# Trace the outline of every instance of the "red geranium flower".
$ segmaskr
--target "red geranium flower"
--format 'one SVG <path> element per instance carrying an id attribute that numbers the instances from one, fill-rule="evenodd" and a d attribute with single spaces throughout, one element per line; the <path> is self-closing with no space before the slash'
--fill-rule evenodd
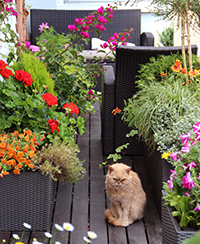
<path id="1" fill-rule="evenodd" d="M 78 115 L 79 113 L 79 109 L 73 102 L 69 103 L 71 104 L 67 103 L 63 106 L 63 109 L 68 108 L 70 109 L 70 113 L 74 114 L 72 113 L 74 113 Z"/>
<path id="2" fill-rule="evenodd" d="M 53 107 L 51 106 L 58 104 L 57 98 L 53 95 L 50 93 L 46 93 L 42 95 L 43 100 L 47 102 L 46 103 L 49 107 Z"/>
<path id="3" fill-rule="evenodd" d="M 31 77 L 30 73 L 29 73 L 26 71 L 21 70 L 17 70 L 16 72 L 15 70 L 15 78 L 20 81 L 24 82 L 28 88 L 31 84 L 32 84 L 33 80 Z"/>
<path id="4" fill-rule="evenodd" d="M 3 77 L 8 79 L 10 76 L 13 76 L 13 74 L 11 70 L 6 68 L 4 68 L 0 70 L 0 73 Z"/>
<path id="5" fill-rule="evenodd" d="M 47 122 L 50 128 L 51 128 L 51 131 L 53 134 L 55 129 L 58 133 L 59 131 L 59 127 L 58 129 L 59 124 L 58 121 L 57 121 L 53 119 L 49 119 Z"/>

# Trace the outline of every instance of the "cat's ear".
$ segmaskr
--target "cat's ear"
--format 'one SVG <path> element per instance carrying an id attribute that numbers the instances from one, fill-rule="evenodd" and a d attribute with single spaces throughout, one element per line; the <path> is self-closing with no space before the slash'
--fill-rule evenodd
<path id="1" fill-rule="evenodd" d="M 128 167 L 126 170 L 127 174 L 129 174 L 131 169 L 131 167 Z"/>
<path id="2" fill-rule="evenodd" d="M 109 174 L 115 169 L 113 167 L 109 165 Z"/>

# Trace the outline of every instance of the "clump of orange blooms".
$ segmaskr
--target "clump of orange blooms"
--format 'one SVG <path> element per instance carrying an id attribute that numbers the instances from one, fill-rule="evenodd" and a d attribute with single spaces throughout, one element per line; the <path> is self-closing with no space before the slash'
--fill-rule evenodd
<path id="1" fill-rule="evenodd" d="M 33 168 L 33 163 L 32 165 L 31 160 L 35 154 L 36 151 L 40 141 L 44 139 L 44 137 L 42 138 L 37 135 L 30 130 L 25 131 L 24 129 L 22 134 L 17 131 L 11 132 L 13 133 L 0 134 L 0 177 L 2 177 L 9 174 L 9 170 L 10 172 L 12 170 L 14 174 L 20 174 L 20 172 L 26 168 Z"/>

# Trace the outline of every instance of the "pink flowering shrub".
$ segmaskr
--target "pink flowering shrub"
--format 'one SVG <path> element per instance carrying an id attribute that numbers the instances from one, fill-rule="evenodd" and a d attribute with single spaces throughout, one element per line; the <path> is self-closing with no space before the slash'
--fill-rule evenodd
<path id="1" fill-rule="evenodd" d="M 172 163 L 173 167 L 171 171 L 170 179 L 164 184 L 164 188 L 166 192 L 165 200 L 167 205 L 168 203 L 173 209 L 172 215 L 178 218 L 180 227 L 191 226 L 199 229 L 200 221 L 200 122 L 193 125 L 193 132 L 189 132 L 185 134 L 181 135 L 180 139 L 182 140 L 182 146 L 180 151 L 164 153 L 164 158 L 166 158 Z"/>

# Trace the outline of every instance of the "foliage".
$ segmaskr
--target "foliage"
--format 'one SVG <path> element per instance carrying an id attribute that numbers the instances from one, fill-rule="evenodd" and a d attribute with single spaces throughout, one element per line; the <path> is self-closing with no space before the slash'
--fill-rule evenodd
<path id="1" fill-rule="evenodd" d="M 188 87 L 188 85 L 184 86 L 180 86 L 181 82 L 174 80 L 173 87 L 169 81 L 160 82 L 156 82 L 152 81 L 149 85 L 138 91 L 136 95 L 129 99 L 127 103 L 125 103 L 123 118 L 124 122 L 133 128 L 138 129 L 138 135 L 143 138 L 145 142 L 151 146 L 163 140 L 165 140 L 164 144 L 167 148 L 171 146 L 177 142 L 171 141 L 169 142 L 162 138 L 162 135 L 166 135 L 169 133 L 169 129 L 173 131 L 174 124 L 178 122 L 180 118 L 184 119 L 188 116 L 192 116 L 195 117 L 197 111 L 192 107 L 196 104 L 195 108 L 198 108 L 198 104 L 196 100 L 196 96 L 192 93 Z M 157 141 L 155 141 L 155 135 L 157 132 Z"/>
<path id="2" fill-rule="evenodd" d="M 36 59 L 35 55 L 31 53 L 22 53 L 20 57 L 21 58 L 21 62 L 15 62 L 13 66 L 10 66 L 15 70 L 21 70 L 19 69 L 26 71 L 31 74 L 32 80 L 33 78 L 32 88 L 39 92 L 42 92 L 44 86 L 46 86 L 46 92 L 49 92 L 53 94 L 54 95 L 56 95 L 54 89 L 54 82 L 51 77 L 51 76 L 47 70 L 46 65 L 41 62 L 39 61 L 41 60 Z"/>
<path id="3" fill-rule="evenodd" d="M 17 46 L 18 41 L 18 37 L 14 30 L 13 31 L 9 22 L 9 16 L 17 16 L 18 12 L 15 8 L 15 3 L 14 5 L 13 0 L 2 0 L 0 3 L 0 31 L 3 35 L 3 38 L 0 37 L 0 41 L 8 43 L 9 45 L 8 44 L 10 51 L 10 52 L 7 58 L 8 58 L 8 62 L 9 64 L 14 57 L 15 55 L 15 50 L 13 47 L 13 45 Z M 12 45 L 10 45 L 10 44 L 14 44 Z"/>
<path id="4" fill-rule="evenodd" d="M 171 206 L 173 210 L 172 215 L 178 218 L 180 227 L 184 227 L 189 226 L 199 228 L 200 222 L 200 182 L 199 184 L 200 176 L 200 159 L 199 155 L 200 151 L 200 143 L 199 139 L 200 131 L 200 122 L 193 125 L 193 132 L 187 132 L 186 134 L 182 134 L 180 138 L 181 138 L 182 144 L 181 150 L 173 152 L 165 152 L 163 156 L 169 160 L 172 163 L 174 170 L 171 170 L 170 178 L 167 183 L 164 184 L 164 188 L 166 192 L 166 196 L 164 198 L 167 204 Z"/>
<path id="5" fill-rule="evenodd" d="M 67 181 L 71 183 L 81 178 L 85 175 L 85 170 L 83 166 L 83 162 L 82 162 L 78 159 L 77 154 L 79 151 L 78 146 L 72 141 L 67 144 L 67 145 L 61 141 L 58 137 L 56 137 L 53 144 L 48 144 L 43 146 L 40 151 L 38 151 L 33 159 L 34 170 L 35 169 L 39 169 L 42 173 L 46 175 L 48 174 L 55 180 L 60 180 Z"/>
<path id="6" fill-rule="evenodd" d="M 171 26 L 167 28 L 166 28 L 160 33 L 158 32 L 159 38 L 158 42 L 159 40 L 158 46 L 173 46 L 173 39 L 174 33 L 173 35 L 174 29 L 175 28 Z"/>
<path id="7" fill-rule="evenodd" d="M 150 58 L 149 62 L 140 66 L 139 74 L 136 81 L 137 87 L 140 89 L 150 84 L 152 80 L 158 82 L 160 82 L 164 78 L 163 74 L 166 74 L 166 77 L 168 80 L 168 76 L 172 74 L 176 75 L 174 71 L 171 69 L 172 65 L 175 61 L 176 60 L 180 60 L 181 64 L 182 62 L 182 55 L 178 54 L 164 55 L 159 55 L 157 58 L 153 57 Z M 196 69 L 200 69 L 200 58 L 195 55 L 193 55 L 193 65 Z M 187 63 L 189 62 L 188 59 L 188 55 L 187 58 Z M 173 79 L 172 82 L 173 84 Z"/>
<path id="8" fill-rule="evenodd" d="M 199 243 L 200 235 L 200 231 L 199 231 L 192 237 L 188 238 L 181 243 L 183 244 L 198 244 Z"/>

